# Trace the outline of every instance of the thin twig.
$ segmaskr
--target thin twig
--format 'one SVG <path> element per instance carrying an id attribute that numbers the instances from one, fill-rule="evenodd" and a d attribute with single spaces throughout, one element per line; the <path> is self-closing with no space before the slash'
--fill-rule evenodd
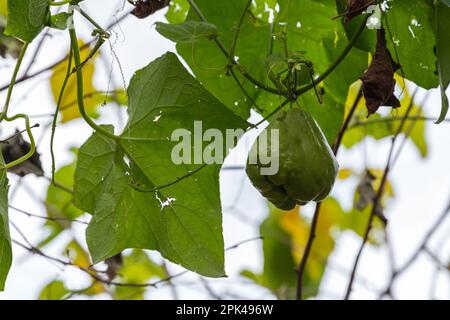
<path id="1" fill-rule="evenodd" d="M 128 287 L 143 288 L 152 287 L 156 288 L 159 284 L 165 283 L 189 273 L 189 269 L 176 274 L 154 282 L 139 284 L 141 283 L 127 283 L 121 282 L 111 281 L 102 277 L 98 275 L 99 271 L 96 270 L 91 267 L 87 268 L 72 263 L 72 262 L 63 260 L 46 254 L 35 246 L 31 245 L 30 241 L 26 238 L 24 234 L 20 232 L 21 236 L 28 245 L 25 245 L 18 241 L 12 240 L 13 242 L 31 253 L 36 254 L 51 261 L 57 262 L 62 265 L 76 268 L 82 271 L 87 274 L 95 280 L 104 284 L 109 285 L 120 287 Z M 227 248 L 226 251 L 234 250 L 238 248 L 242 245 L 252 241 L 259 240 L 262 238 L 260 237 L 244 240 L 233 245 Z"/>
<path id="2" fill-rule="evenodd" d="M 349 126 L 349 130 L 359 127 L 364 126 L 368 126 L 383 123 L 389 123 L 398 122 L 403 120 L 403 117 L 397 116 L 393 117 L 386 117 L 373 119 L 366 121 L 356 121 L 351 125 Z M 435 118 L 417 115 L 413 116 L 411 116 L 406 119 L 408 121 L 413 121 L 415 122 L 420 121 L 429 122 L 427 121 L 434 122 Z M 445 119 L 444 122 L 450 123 L 450 119 Z"/>
<path id="3" fill-rule="evenodd" d="M 80 220 L 64 218 L 60 217 L 53 217 L 43 216 L 35 214 L 29 212 L 18 208 L 11 205 L 8 205 L 8 207 L 19 213 L 20 213 L 29 217 L 50 221 L 61 222 L 68 222 L 77 223 L 85 225 L 88 225 L 88 223 Z"/>
<path id="4" fill-rule="evenodd" d="M 363 90 L 362 85 L 361 85 L 354 102 L 351 107 L 346 118 L 345 119 L 343 124 L 339 132 L 338 136 L 333 145 L 333 151 L 336 156 L 342 143 L 342 140 L 346 132 L 349 128 L 349 125 L 357 108 L 357 107 L 361 100 L 363 96 Z"/>
<path id="5" fill-rule="evenodd" d="M 353 285 L 358 266 L 361 256 L 369 237 L 369 235 L 372 229 L 374 219 L 378 212 L 379 203 L 381 200 L 387 180 L 391 167 L 391 161 L 394 155 L 395 146 L 397 139 L 403 131 L 404 126 L 407 118 L 412 110 L 414 104 L 414 100 L 418 89 L 416 89 L 411 98 L 411 100 L 402 121 L 399 126 L 392 139 L 391 147 L 389 152 L 388 157 L 382 178 L 378 190 L 374 199 L 369 219 L 364 235 L 362 243 L 359 249 L 355 260 L 347 287 L 345 295 L 345 300 L 349 300 L 353 287 Z"/>
<path id="6" fill-rule="evenodd" d="M 388 294 L 392 291 L 392 287 L 397 277 L 409 269 L 418 258 L 422 252 L 426 249 L 429 242 L 433 236 L 449 215 L 450 211 L 450 199 L 445 208 L 437 219 L 433 224 L 425 235 L 423 239 L 418 247 L 405 264 L 393 272 L 387 286 L 380 295 L 380 298 Z"/>

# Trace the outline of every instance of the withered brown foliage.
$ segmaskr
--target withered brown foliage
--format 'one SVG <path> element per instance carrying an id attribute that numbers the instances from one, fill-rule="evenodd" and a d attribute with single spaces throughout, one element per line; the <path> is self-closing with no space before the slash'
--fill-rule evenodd
<path id="1" fill-rule="evenodd" d="M 105 263 L 107 266 L 106 274 L 110 282 L 111 281 L 118 275 L 118 273 L 119 269 L 122 268 L 123 264 L 123 258 L 121 253 L 118 254 L 105 260 Z"/>
<path id="2" fill-rule="evenodd" d="M 9 139 L 1 144 L 1 151 L 6 164 L 14 161 L 26 155 L 31 149 L 31 145 L 25 141 L 22 135 L 17 131 L 13 138 Z M 43 176 L 44 173 L 42 167 L 39 153 L 35 152 L 30 158 L 18 165 L 12 168 L 8 169 L 9 172 L 14 173 L 21 177 L 32 173 L 38 176 Z"/>
<path id="3" fill-rule="evenodd" d="M 363 91 L 366 102 L 366 106 L 368 110 L 368 115 L 374 114 L 381 106 L 389 106 L 395 108 L 400 107 L 400 101 L 395 97 L 394 92 L 396 82 L 394 78 L 394 73 L 401 67 L 393 59 L 386 45 L 385 30 L 382 28 L 377 31 L 377 48 L 370 66 L 361 79 L 363 83 Z"/>
<path id="4" fill-rule="evenodd" d="M 135 7 L 135 8 L 131 13 L 140 19 L 143 19 L 153 14 L 157 11 L 162 9 L 170 4 L 170 0 L 140 0 L 131 2 Z"/>

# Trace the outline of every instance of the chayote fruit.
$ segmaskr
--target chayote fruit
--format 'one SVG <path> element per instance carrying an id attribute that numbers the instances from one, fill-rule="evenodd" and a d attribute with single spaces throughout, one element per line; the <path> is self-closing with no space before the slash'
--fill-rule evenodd
<path id="1" fill-rule="evenodd" d="M 270 201 L 277 207 L 284 210 L 292 210 L 297 204 L 304 205 L 311 201 L 320 202 L 328 196 L 334 184 L 338 171 L 338 163 L 320 128 L 311 116 L 299 108 L 295 108 L 285 112 L 280 112 L 275 119 L 261 134 L 251 149 L 247 163 L 247 173 L 254 186 Z M 279 170 L 269 175 L 262 174 L 262 169 L 272 166 L 267 162 L 267 157 L 274 159 L 278 156 L 279 164 Z M 271 129 L 278 129 L 278 144 L 276 137 Z"/>

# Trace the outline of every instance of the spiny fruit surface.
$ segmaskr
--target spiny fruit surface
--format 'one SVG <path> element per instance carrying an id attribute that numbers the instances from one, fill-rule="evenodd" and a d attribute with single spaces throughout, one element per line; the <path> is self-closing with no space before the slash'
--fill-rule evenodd
<path id="1" fill-rule="evenodd" d="M 281 112 L 257 139 L 250 152 L 246 171 L 253 184 L 261 193 L 265 197 L 281 210 L 292 210 L 297 204 L 304 205 L 311 201 L 320 202 L 328 196 L 334 184 L 338 171 L 338 163 L 320 128 L 312 117 L 301 109 L 297 108 Z M 261 169 L 271 167 L 264 159 L 268 157 L 272 159 L 279 157 L 279 170 L 270 175 L 263 175 Z M 278 139 L 272 134 L 272 130 L 278 130 Z"/>

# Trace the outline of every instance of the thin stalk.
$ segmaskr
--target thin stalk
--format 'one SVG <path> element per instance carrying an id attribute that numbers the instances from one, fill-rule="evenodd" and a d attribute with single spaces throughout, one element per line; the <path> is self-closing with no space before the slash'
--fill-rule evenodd
<path id="1" fill-rule="evenodd" d="M 83 77 L 82 68 L 79 67 L 81 64 L 80 50 L 78 44 L 75 28 L 71 28 L 69 31 L 71 39 L 71 43 L 76 70 L 77 84 L 77 97 L 79 110 L 81 115 L 88 125 L 97 132 L 104 136 L 114 140 L 118 140 L 118 137 L 102 128 L 93 121 L 86 112 L 84 104 L 83 81 Z"/>
<path id="2" fill-rule="evenodd" d="M 0 122 L 7 117 L 7 115 L 9 107 L 11 100 L 13 89 L 15 85 L 18 74 L 22 63 L 26 52 L 28 47 L 28 43 L 25 43 L 22 48 L 12 76 L 11 81 L 9 85 L 5 104 L 3 109 L 0 115 Z"/>
<path id="3" fill-rule="evenodd" d="M 68 67 L 66 73 L 58 99 L 56 109 L 53 117 L 51 135 L 50 145 L 50 149 L 52 164 L 52 171 L 51 180 L 54 185 L 57 185 L 55 178 L 56 167 L 56 163 L 54 149 L 54 142 L 58 115 L 60 110 L 63 97 L 69 80 L 71 75 L 72 66 L 73 52 L 71 48 L 69 54 Z M 72 49 L 72 44 L 71 47 Z"/>
<path id="4" fill-rule="evenodd" d="M 235 52 L 240 32 L 243 22 L 252 2 L 252 0 L 248 0 L 246 5 L 245 6 L 237 26 L 236 26 L 235 30 L 232 44 L 229 53 L 229 59 L 228 64 L 229 68 L 231 68 L 236 64 L 234 63 L 235 57 Z"/>

